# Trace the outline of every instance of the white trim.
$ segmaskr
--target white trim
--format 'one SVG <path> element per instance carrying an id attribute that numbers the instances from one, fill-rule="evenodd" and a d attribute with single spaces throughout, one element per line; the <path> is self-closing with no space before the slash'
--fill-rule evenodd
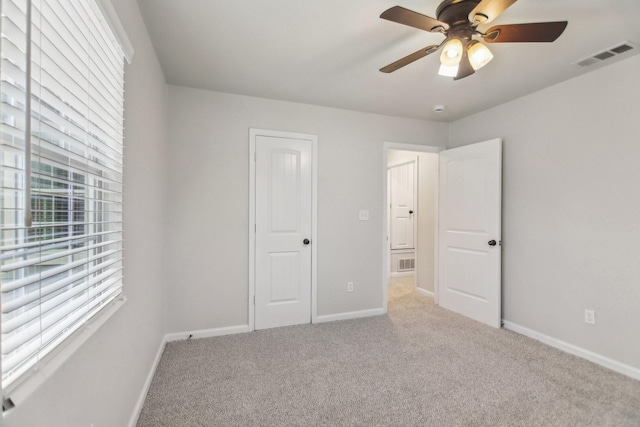
<path id="1" fill-rule="evenodd" d="M 414 249 L 393 249 L 392 251 L 391 249 L 391 254 L 415 254 L 416 250 Z"/>
<path id="2" fill-rule="evenodd" d="M 582 348 L 519 325 L 503 319 L 503 324 L 505 329 L 515 332 L 533 339 L 571 354 L 585 359 L 609 369 L 637 380 L 640 380 L 640 369 L 623 363 L 607 357 Z"/>
<path id="3" fill-rule="evenodd" d="M 410 271 L 402 272 L 394 272 L 390 273 L 390 277 L 403 277 L 414 276 L 416 275 L 416 271 L 414 270 Z"/>
<path id="4" fill-rule="evenodd" d="M 10 398 L 15 407 L 23 403 L 26 399 L 33 392 L 51 376 L 95 333 L 126 303 L 127 299 L 125 295 L 121 295 L 113 301 L 99 313 L 78 330 L 71 335 L 59 346 L 46 356 L 40 362 L 8 388 L 2 391 L 6 394 L 3 398 Z M 10 410 L 5 413 L 5 416 L 11 413 Z"/>
<path id="5" fill-rule="evenodd" d="M 384 142 L 383 144 L 385 151 L 389 149 L 404 151 L 417 152 L 425 152 L 438 153 L 446 149 L 445 147 L 439 146 L 423 145 L 406 143 L 388 142 Z M 385 168 L 386 170 L 386 163 Z"/>
<path id="6" fill-rule="evenodd" d="M 388 149 L 416 152 L 438 153 L 446 149 L 445 147 L 409 144 L 405 143 L 383 142 L 383 162 L 382 166 L 383 180 L 383 185 L 382 187 L 383 195 L 382 199 L 384 204 L 382 208 L 383 215 L 382 222 L 382 252 L 383 256 L 382 269 L 383 310 L 386 314 L 388 303 L 388 280 L 390 276 L 389 270 L 390 256 L 390 251 L 388 241 L 389 215 L 389 201 L 388 194 L 389 190 L 388 169 Z M 437 295 L 438 276 L 437 275 L 437 258 L 434 270 L 435 279 L 434 284 L 434 289 Z M 435 243 L 437 249 L 438 239 L 438 226 L 437 209 L 436 212 L 436 224 Z M 417 270 L 417 261 L 416 263 L 416 272 Z M 434 299 L 437 304 L 437 298 Z"/>
<path id="7" fill-rule="evenodd" d="M 198 330 L 167 334 L 165 337 L 165 342 L 170 342 L 189 339 L 189 338 L 196 339 L 213 337 L 236 334 L 250 332 L 250 329 L 249 325 L 238 325 L 236 326 L 224 327 Z"/>
<path id="8" fill-rule="evenodd" d="M 249 242 L 249 261 L 248 304 L 247 308 L 248 312 L 248 324 L 250 332 L 255 330 L 255 243 L 256 221 L 255 181 L 256 173 L 256 151 L 255 142 L 258 130 L 250 129 L 249 144 L 249 220 L 248 228 Z"/>
<path id="9" fill-rule="evenodd" d="M 430 291 L 417 287 L 416 286 L 416 291 L 417 293 L 422 295 L 433 299 L 434 297 L 434 293 Z"/>
<path id="10" fill-rule="evenodd" d="M 318 237 L 317 233 L 318 211 L 318 200 L 317 196 L 318 192 L 318 137 L 312 134 L 312 152 L 313 156 L 312 161 L 312 241 L 312 271 L 311 284 L 312 288 L 311 315 L 311 323 L 316 323 L 317 319 L 317 296 L 318 292 L 317 279 L 317 271 Z"/>
<path id="11" fill-rule="evenodd" d="M 167 340 L 167 336 L 165 335 L 162 340 L 153 362 L 139 396 L 128 424 L 129 427 L 134 427 L 136 426 L 144 404 L 146 397 L 148 393 L 154 376 L 166 346 Z"/>
<path id="12" fill-rule="evenodd" d="M 131 64 L 135 51 L 117 14 L 110 0 L 95 0 L 98 6 L 121 47 L 126 60 L 128 64 Z"/>
<path id="13" fill-rule="evenodd" d="M 358 311 L 339 313 L 338 314 L 324 315 L 317 316 L 316 323 L 323 323 L 336 321 L 354 319 L 382 315 L 386 313 L 386 308 L 378 308 L 374 309 L 370 309 Z"/>
<path id="14" fill-rule="evenodd" d="M 255 173 L 256 137 L 261 136 L 308 140 L 312 143 L 312 199 L 311 250 L 312 254 L 311 263 L 311 323 L 317 323 L 317 263 L 318 245 L 317 222 L 318 203 L 317 199 L 318 175 L 318 135 L 316 135 L 249 128 L 249 135 L 249 233 L 249 276 L 248 303 L 247 307 L 248 313 L 248 331 L 255 331 L 255 308 L 253 303 L 255 296 L 255 228 L 256 222 L 255 187 L 256 171 Z"/>

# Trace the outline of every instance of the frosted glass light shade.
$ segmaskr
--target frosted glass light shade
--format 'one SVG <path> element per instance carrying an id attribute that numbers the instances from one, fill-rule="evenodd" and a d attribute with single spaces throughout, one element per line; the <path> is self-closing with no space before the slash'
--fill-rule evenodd
<path id="1" fill-rule="evenodd" d="M 447 67 L 456 66 L 459 64 L 462 57 L 463 50 L 463 46 L 461 40 L 454 38 L 447 42 L 444 47 L 440 57 L 440 61 L 443 66 L 449 66 Z"/>
<path id="2" fill-rule="evenodd" d="M 456 77 L 458 73 L 459 65 L 449 66 L 442 64 L 441 65 L 438 72 L 439 75 L 447 77 Z"/>
<path id="3" fill-rule="evenodd" d="M 489 49 L 483 44 L 479 42 L 474 40 L 469 45 L 468 50 L 468 54 L 471 65 L 473 69 L 477 71 L 488 63 L 492 60 L 493 56 Z"/>

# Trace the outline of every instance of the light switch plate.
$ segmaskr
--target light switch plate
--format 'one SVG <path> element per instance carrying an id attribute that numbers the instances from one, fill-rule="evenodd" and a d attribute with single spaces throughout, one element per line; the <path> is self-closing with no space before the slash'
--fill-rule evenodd
<path id="1" fill-rule="evenodd" d="M 369 212 L 370 211 L 361 209 L 359 212 L 359 220 L 362 221 L 368 221 L 369 219 Z"/>

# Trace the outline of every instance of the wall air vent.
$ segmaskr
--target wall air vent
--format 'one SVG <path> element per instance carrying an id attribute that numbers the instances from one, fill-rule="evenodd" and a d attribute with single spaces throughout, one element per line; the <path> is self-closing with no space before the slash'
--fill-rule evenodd
<path id="1" fill-rule="evenodd" d="M 398 270 L 399 272 L 404 271 L 411 271 L 415 269 L 415 259 L 399 259 L 398 262 Z"/>
<path id="2" fill-rule="evenodd" d="M 621 44 L 583 59 L 575 63 L 577 65 L 583 67 L 587 67 L 615 57 L 627 52 L 632 51 L 636 51 L 633 53 L 638 53 L 638 45 L 634 43 L 628 41 Z"/>

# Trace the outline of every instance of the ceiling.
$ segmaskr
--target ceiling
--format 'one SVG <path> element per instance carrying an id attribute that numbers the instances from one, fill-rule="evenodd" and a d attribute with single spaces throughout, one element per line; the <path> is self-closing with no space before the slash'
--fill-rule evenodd
<path id="1" fill-rule="evenodd" d="M 555 43 L 494 44 L 488 45 L 494 55 L 493 61 L 470 77 L 457 81 L 438 75 L 439 53 L 421 59 L 391 74 L 379 73 L 379 68 L 430 44 L 438 44 L 444 37 L 380 19 L 378 15 L 395 4 L 434 17 L 439 0 L 137 0 L 168 84 L 389 115 L 443 121 L 452 121 L 533 92 L 640 52 L 640 48 L 590 67 L 578 67 L 575 62 L 628 41 L 640 43 L 640 0 L 519 0 L 489 25 L 568 20 L 569 26 Z M 432 111 L 437 104 L 446 105 L 446 111 L 438 114 Z"/>

